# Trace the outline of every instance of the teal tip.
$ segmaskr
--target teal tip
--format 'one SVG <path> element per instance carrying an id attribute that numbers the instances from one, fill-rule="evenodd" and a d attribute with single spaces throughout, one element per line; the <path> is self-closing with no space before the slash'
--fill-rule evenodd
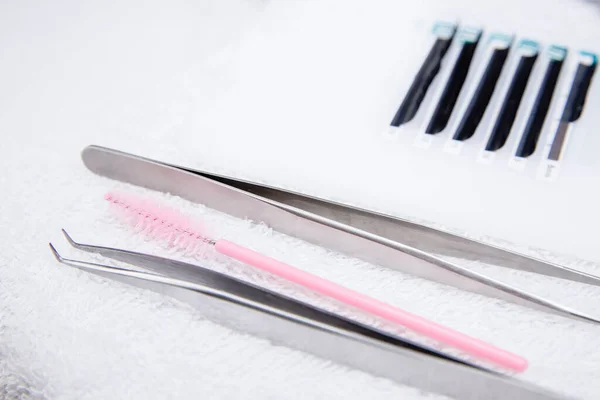
<path id="1" fill-rule="evenodd" d="M 512 41 L 513 36 L 508 34 L 502 33 L 492 33 L 490 36 L 489 40 L 501 40 L 509 42 Z"/>
<path id="2" fill-rule="evenodd" d="M 539 49 L 539 45 L 538 42 L 532 40 L 526 39 L 521 39 L 519 43 L 518 48 L 526 52 L 527 55 L 532 56 L 538 53 Z"/>
<path id="3" fill-rule="evenodd" d="M 457 26 L 455 23 L 440 21 L 441 22 L 436 22 L 433 27 L 432 32 L 436 35 L 443 38 L 449 38 L 453 36 L 456 30 Z"/>
<path id="4" fill-rule="evenodd" d="M 567 48 L 563 46 L 555 45 L 551 45 L 548 50 L 549 57 L 552 59 L 557 60 L 562 60 L 566 58 L 567 52 Z"/>
<path id="5" fill-rule="evenodd" d="M 591 61 L 590 65 L 594 65 L 597 64 L 598 60 L 598 58 L 597 54 L 592 52 L 586 51 L 581 51 L 580 54 L 582 56 L 588 57 L 592 60 Z"/>
<path id="6" fill-rule="evenodd" d="M 478 41 L 481 35 L 482 31 L 482 29 L 474 27 L 468 27 L 468 26 L 460 29 L 459 34 L 458 32 L 459 38 L 462 42 L 471 43 Z"/>

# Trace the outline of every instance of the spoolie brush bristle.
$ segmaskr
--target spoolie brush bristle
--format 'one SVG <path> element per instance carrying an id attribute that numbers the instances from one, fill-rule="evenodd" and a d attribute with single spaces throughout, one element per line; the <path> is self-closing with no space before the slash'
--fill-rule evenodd
<path id="1" fill-rule="evenodd" d="M 109 201 L 111 209 L 120 220 L 133 227 L 136 232 L 144 234 L 148 237 L 166 242 L 170 248 L 175 248 L 184 252 L 189 255 L 198 255 L 207 243 L 215 243 L 203 234 L 204 229 L 201 225 L 187 217 L 178 211 L 147 200 L 142 200 L 130 194 L 111 192 L 104 196 L 105 200 Z"/>

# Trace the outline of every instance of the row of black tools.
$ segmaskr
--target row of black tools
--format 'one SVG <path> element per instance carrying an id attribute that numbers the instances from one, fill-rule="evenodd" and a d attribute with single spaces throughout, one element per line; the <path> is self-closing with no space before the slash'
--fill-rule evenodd
<path id="1" fill-rule="evenodd" d="M 480 29 L 463 28 L 441 23 L 433 27 L 437 37 L 409 89 L 390 125 L 396 128 L 411 121 L 417 113 L 433 81 L 443 67 L 443 61 L 453 41 L 458 41 L 460 49 L 453 65 L 446 66 L 452 68 L 426 129 L 425 134 L 435 135 L 446 128 L 465 82 L 483 33 Z M 514 122 L 535 64 L 540 54 L 540 45 L 534 41 L 522 39 L 513 49 L 519 59 L 485 148 L 486 151 L 497 151 L 505 144 Z M 492 98 L 512 46 L 513 38 L 507 35 L 491 34 L 489 42 L 493 47 L 485 68 L 469 101 L 468 106 L 453 136 L 454 140 L 465 141 L 474 135 Z M 534 152 L 551 104 L 568 52 L 565 47 L 552 45 L 548 48 L 546 60 L 547 65 L 518 147 L 515 156 L 528 157 Z M 581 50 L 577 55 L 579 63 L 573 78 L 567 100 L 563 109 L 558 128 L 548 158 L 558 160 L 564 140 L 566 126 L 579 119 L 597 64 L 597 55 Z"/>

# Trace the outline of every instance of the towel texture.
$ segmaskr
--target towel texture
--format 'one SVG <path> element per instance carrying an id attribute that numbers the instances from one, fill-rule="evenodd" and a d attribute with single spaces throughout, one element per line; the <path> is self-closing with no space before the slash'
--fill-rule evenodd
<path id="1" fill-rule="evenodd" d="M 403 189 L 387 183 L 395 176 L 381 167 L 393 167 L 393 155 L 372 128 L 373 119 L 386 120 L 389 115 L 368 100 L 377 96 L 371 84 L 363 79 L 402 36 L 412 37 L 413 22 L 425 26 L 436 18 L 459 18 L 539 36 L 583 38 L 597 26 L 600 11 L 595 3 L 572 1 L 423 2 L 371 1 L 251 1 L 233 0 L 97 2 L 27 0 L 0 4 L 0 130 L 3 139 L 0 149 L 0 219 L 0 399 L 253 399 L 440 398 L 237 332 L 207 320 L 187 304 L 56 264 L 46 244 L 51 240 L 63 253 L 88 258 L 67 248 L 59 232 L 65 227 L 77 240 L 184 258 L 120 225 L 109 213 L 102 195 L 115 188 L 135 191 L 207 220 L 222 235 L 274 257 L 432 319 L 527 357 L 532 367 L 519 378 L 586 400 L 600 398 L 600 328 L 460 291 L 359 261 L 278 233 L 261 224 L 239 220 L 173 197 L 124 185 L 89 173 L 80 161 L 80 151 L 88 144 L 99 144 L 169 162 L 221 172 L 336 199 L 393 209 L 385 194 Z M 600 289 L 485 265 L 471 267 L 584 309 L 597 310 Z M 202 264 L 353 315 L 338 305 L 221 258 L 205 258 Z M 548 252 L 535 254 L 589 271 L 598 271 L 599 266 Z M 252 86 L 252 82 L 263 82 L 268 71 L 271 86 Z M 299 71 L 311 85 L 295 84 Z M 348 174 L 369 179 L 358 184 Z M 532 252 L 524 244 L 504 244 Z M 292 58 L 290 45 L 299 50 Z"/>

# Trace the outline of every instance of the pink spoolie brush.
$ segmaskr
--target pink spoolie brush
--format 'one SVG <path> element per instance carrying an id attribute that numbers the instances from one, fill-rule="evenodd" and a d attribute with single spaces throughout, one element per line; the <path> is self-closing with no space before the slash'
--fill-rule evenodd
<path id="1" fill-rule="evenodd" d="M 201 225 L 190 220 L 180 213 L 128 195 L 110 193 L 104 196 L 112 205 L 115 210 L 131 224 L 154 237 L 168 241 L 171 245 L 191 253 L 197 253 L 206 244 L 214 246 L 217 252 L 280 277 L 357 308 L 403 326 L 437 341 L 461 350 L 476 357 L 515 371 L 522 372 L 527 368 L 527 360 L 519 356 L 449 328 L 332 282 L 269 257 L 224 239 L 212 239 L 206 236 Z"/>

